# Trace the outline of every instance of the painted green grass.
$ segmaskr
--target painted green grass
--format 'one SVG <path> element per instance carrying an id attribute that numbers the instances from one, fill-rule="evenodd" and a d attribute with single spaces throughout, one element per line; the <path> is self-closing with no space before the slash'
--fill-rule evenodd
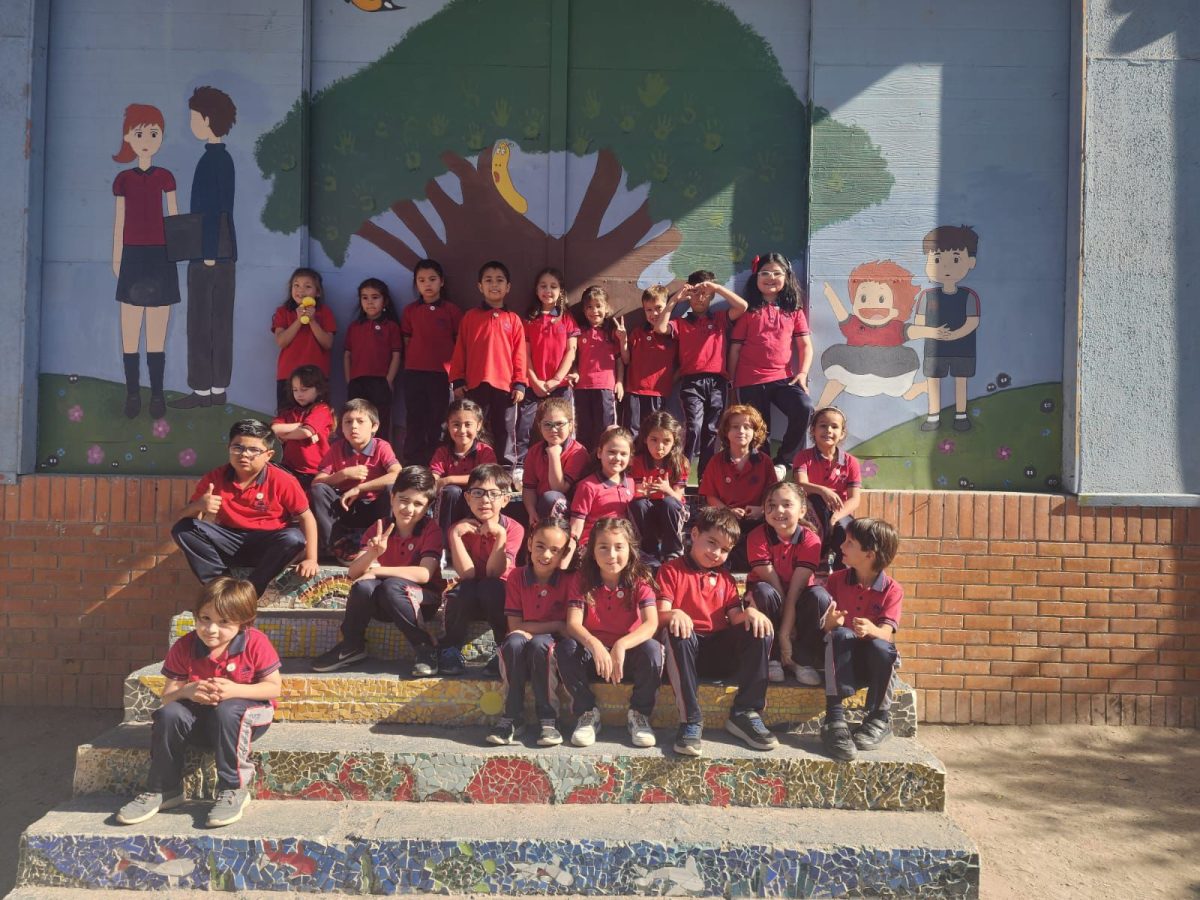
<path id="1" fill-rule="evenodd" d="M 272 415 L 232 404 L 189 410 L 168 409 L 165 418 L 153 421 L 148 415 L 149 389 L 142 390 L 143 411 L 136 419 L 127 419 L 124 414 L 125 385 L 94 378 L 46 373 L 39 376 L 37 470 L 79 474 L 101 474 L 177 475 L 203 473 L 227 461 L 227 434 L 231 424 L 241 418 L 256 418 L 269 423 Z M 166 391 L 167 402 L 184 395 L 177 392 Z"/>
<path id="2" fill-rule="evenodd" d="M 1062 444 L 1062 384 L 1048 383 L 1002 390 L 969 400 L 967 410 L 973 428 L 965 433 L 952 430 L 953 409 L 943 410 L 939 430 L 927 433 L 920 430 L 924 414 L 856 445 L 852 451 L 863 463 L 864 487 L 878 489 L 955 490 L 959 489 L 1040 492 L 1058 492 L 1061 484 Z"/>

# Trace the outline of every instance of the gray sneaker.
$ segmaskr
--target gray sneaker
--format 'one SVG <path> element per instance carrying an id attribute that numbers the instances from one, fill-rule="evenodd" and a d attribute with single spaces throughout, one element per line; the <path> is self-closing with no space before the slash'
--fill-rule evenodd
<path id="1" fill-rule="evenodd" d="M 149 792 L 143 792 L 121 808 L 117 813 L 115 818 L 119 824 L 128 825 L 136 825 L 148 820 L 160 811 L 167 810 L 177 807 L 185 802 L 181 787 L 165 793 Z"/>
<path id="2" fill-rule="evenodd" d="M 251 799 L 249 791 L 243 787 L 239 789 L 224 789 L 219 791 L 216 801 L 209 813 L 206 824 L 210 828 L 228 825 L 240 820 Z"/>

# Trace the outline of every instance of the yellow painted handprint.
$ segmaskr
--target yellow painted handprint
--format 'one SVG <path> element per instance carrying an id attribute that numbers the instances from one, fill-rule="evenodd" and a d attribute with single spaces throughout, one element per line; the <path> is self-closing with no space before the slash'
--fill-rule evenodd
<path id="1" fill-rule="evenodd" d="M 526 200 L 516 189 L 511 179 L 509 168 L 512 152 L 515 147 L 513 142 L 505 139 L 501 139 L 496 141 L 493 147 L 491 166 L 493 181 L 499 194 L 514 210 L 523 215 L 528 211 L 528 204 Z"/>

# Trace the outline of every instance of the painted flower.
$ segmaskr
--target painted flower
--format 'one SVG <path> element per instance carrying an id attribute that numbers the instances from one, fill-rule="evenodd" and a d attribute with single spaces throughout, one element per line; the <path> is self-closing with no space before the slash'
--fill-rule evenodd
<path id="1" fill-rule="evenodd" d="M 1040 433 L 1042 437 L 1049 437 L 1052 433 L 1051 428 L 1043 428 Z"/>
<path id="2" fill-rule="evenodd" d="M 188 448 L 181 451 L 178 455 L 178 460 L 181 466 L 186 467 L 192 466 L 196 461 L 196 454 L 194 450 L 190 448 Z"/>
<path id="3" fill-rule="evenodd" d="M 936 483 L 941 487 L 947 486 L 948 482 L 947 477 L 943 475 L 939 475 L 936 480 Z"/>
<path id="4" fill-rule="evenodd" d="M 945 439 L 937 445 L 938 451 L 944 454 L 951 454 L 955 452 L 956 445 L 954 441 L 950 439 Z"/>
<path id="5" fill-rule="evenodd" d="M 68 419 L 72 422 L 79 422 L 83 420 L 84 416 L 84 411 L 80 405 L 76 404 L 71 407 L 67 412 Z"/>
<path id="6" fill-rule="evenodd" d="M 1012 454 L 1011 448 L 1007 446 L 1000 446 L 995 453 L 996 457 L 1001 460 L 1008 460 Z"/>
<path id="7" fill-rule="evenodd" d="M 161 439 L 166 437 L 170 432 L 170 424 L 164 419 L 161 418 L 154 421 L 152 427 L 152 432 L 155 437 Z"/>
<path id="8" fill-rule="evenodd" d="M 100 465 L 104 460 L 105 455 L 103 448 L 95 444 L 88 448 L 86 457 L 89 464 L 94 465 Z"/>
<path id="9" fill-rule="evenodd" d="M 879 470 L 877 465 L 874 461 L 867 460 L 862 463 L 861 468 L 861 475 L 866 478 L 871 478 L 877 475 Z"/>
<path id="10" fill-rule="evenodd" d="M 973 407 L 971 410 L 971 415 L 974 417 L 980 417 L 982 410 L 978 407 Z"/>

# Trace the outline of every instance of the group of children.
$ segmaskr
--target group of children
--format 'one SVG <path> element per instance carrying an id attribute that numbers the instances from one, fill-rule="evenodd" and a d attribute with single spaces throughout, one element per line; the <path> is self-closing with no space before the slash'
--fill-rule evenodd
<path id="1" fill-rule="evenodd" d="M 726 729 L 753 748 L 769 751 L 779 743 L 761 720 L 769 682 L 824 683 L 829 701 L 823 740 L 838 760 L 877 746 L 890 734 L 888 702 L 902 592 L 885 573 L 898 548 L 895 531 L 881 520 L 853 519 L 861 487 L 857 461 L 841 447 L 847 419 L 835 406 L 812 413 L 806 382 L 812 351 L 799 288 L 787 259 L 774 253 L 755 260 L 745 300 L 697 271 L 675 298 L 689 304 L 689 314 L 672 321 L 666 288 L 651 288 L 642 296 L 646 322 L 628 332 L 598 286 L 584 291 L 580 326 L 568 316 L 561 273 L 543 270 L 526 320 L 504 308 L 510 280 L 504 264 L 490 261 L 479 270 L 482 305 L 464 314 L 441 296 L 445 278 L 434 260 L 419 262 L 414 279 L 419 298 L 396 323 L 386 285 L 371 278 L 360 287 L 361 313 L 347 340 L 346 373 L 352 396 L 340 412 L 341 438 L 330 442 L 335 420 L 327 398 L 328 357 L 334 326 L 320 295 L 318 273 L 300 269 L 273 325 L 281 351 L 280 413 L 270 427 L 251 419 L 237 422 L 229 434 L 229 462 L 201 478 L 172 532 L 204 588 L 187 661 L 169 669 L 164 706 L 155 715 L 155 752 L 162 757 L 144 794 L 117 815 L 121 822 L 142 821 L 178 797 L 178 746 L 199 734 L 215 736 L 223 801 L 212 824 L 234 821 L 248 801 L 245 735 L 266 726 L 278 687 L 278 659 L 232 660 L 267 640 L 252 628 L 254 605 L 224 603 L 222 590 L 262 593 L 275 575 L 293 561 L 304 578 L 333 550 L 337 528 L 353 582 L 338 644 L 312 662 L 314 671 L 333 671 L 364 661 L 369 622 L 392 621 L 414 647 L 413 677 L 460 674 L 470 622 L 487 621 L 500 649 L 487 668 L 506 682 L 506 710 L 487 740 L 511 744 L 522 727 L 525 685 L 533 687 L 540 745 L 558 745 L 556 683 L 571 696 L 574 745 L 590 745 L 601 727 L 591 683 L 633 681 L 627 728 L 636 747 L 656 743 L 649 722 L 665 665 L 681 712 L 674 751 L 701 754 L 700 676 L 736 677 L 739 687 Z M 381 431 L 402 361 L 408 414 L 402 466 Z M 841 703 L 860 686 L 868 687 L 867 715 L 852 732 Z M 773 460 L 767 438 L 771 403 L 789 415 L 785 438 Z M 689 517 L 685 494 L 691 459 L 699 457 L 701 508 Z M 662 408 L 678 379 L 686 426 Z M 445 630 L 436 644 L 425 626 L 445 602 Z M 252 703 L 254 715 L 218 713 L 226 699 Z M 251 567 L 250 583 L 229 582 L 228 573 L 237 564 Z M 274 436 L 283 444 L 282 466 L 272 466 Z M 740 402 L 726 407 L 729 371 Z M 513 469 L 524 464 L 519 496 L 514 500 Z M 742 595 L 729 569 L 749 572 Z M 616 424 L 617 402 L 626 401 L 625 425 Z M 802 449 L 810 417 L 813 448 Z M 445 591 L 444 564 L 456 581 Z M 729 309 L 708 308 L 718 295 Z"/>

